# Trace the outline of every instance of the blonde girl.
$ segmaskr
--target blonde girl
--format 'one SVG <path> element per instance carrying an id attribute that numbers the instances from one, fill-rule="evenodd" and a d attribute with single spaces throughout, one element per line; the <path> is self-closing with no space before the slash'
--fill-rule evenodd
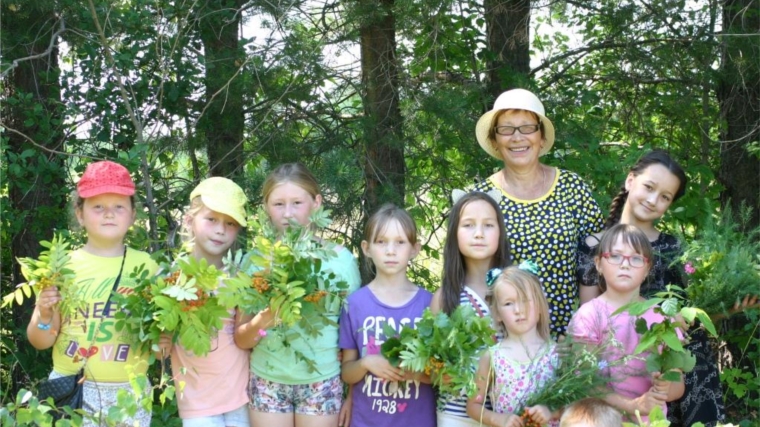
<path id="1" fill-rule="evenodd" d="M 507 267 L 494 281 L 492 311 L 496 323 L 504 338 L 481 357 L 476 378 L 478 394 L 468 400 L 467 410 L 470 417 L 485 425 L 496 427 L 515 427 L 524 425 L 522 419 L 517 414 L 523 411 L 540 424 L 557 424 L 559 413 L 553 413 L 544 405 L 524 406 L 529 396 L 554 378 L 558 360 L 556 348 L 549 331 L 549 306 L 538 278 L 535 274 L 517 267 Z M 490 394 L 493 410 L 486 409 L 484 396 Z"/>
<path id="2" fill-rule="evenodd" d="M 486 282 L 486 275 L 489 270 L 496 267 L 504 267 L 510 264 L 510 252 L 501 212 L 495 200 L 489 194 L 477 191 L 466 193 L 455 191 L 455 202 L 449 215 L 448 228 L 444 250 L 444 261 L 442 285 L 435 293 L 431 305 L 431 311 L 437 313 L 442 311 L 450 315 L 460 304 L 469 305 L 482 317 L 490 317 L 491 313 L 487 300 L 488 288 Z M 467 399 L 465 394 L 454 395 L 440 392 L 438 399 L 437 421 L 439 427 L 478 426 L 467 414 Z"/>
<path id="3" fill-rule="evenodd" d="M 406 211 L 393 205 L 384 205 L 370 217 L 365 230 L 365 238 L 362 242 L 362 249 L 366 257 L 375 266 L 376 276 L 372 281 L 350 296 L 340 319 L 340 346 L 343 351 L 342 373 L 343 381 L 352 386 L 352 427 L 390 427 L 402 424 L 418 427 L 435 427 L 436 423 L 434 393 L 428 376 L 411 374 L 391 365 L 380 353 L 380 347 L 387 338 L 384 331 L 390 325 L 398 334 L 404 325 L 413 327 L 430 303 L 432 296 L 429 292 L 412 283 L 407 276 L 407 264 L 419 253 L 420 247 L 415 223 Z"/>
<path id="4" fill-rule="evenodd" d="M 601 295 L 581 306 L 571 320 L 570 331 L 577 341 L 597 346 L 601 345 L 610 333 L 620 345 L 609 348 L 604 352 L 610 362 L 619 360 L 625 356 L 632 355 L 640 340 L 635 327 L 636 318 L 627 312 L 614 314 L 618 309 L 631 302 L 644 299 L 640 296 L 641 287 L 649 273 L 654 254 L 647 235 L 633 225 L 618 224 L 607 230 L 602 237 L 595 260 L 595 266 L 600 275 L 600 284 Z M 660 373 L 648 374 L 643 358 L 637 357 L 622 366 L 612 368 L 612 376 L 616 381 L 610 384 L 610 392 L 604 400 L 616 408 L 633 421 L 637 410 L 645 421 L 653 408 L 659 406 L 667 413 L 666 403 L 680 398 L 684 392 L 683 375 L 680 382 L 670 382 L 659 379 Z M 662 317 L 651 309 L 642 316 L 649 324 L 663 321 Z"/>
<path id="5" fill-rule="evenodd" d="M 250 427 L 247 407 L 248 365 L 251 351 L 237 347 L 234 340 L 235 320 L 237 312 L 234 308 L 224 320 L 224 326 L 212 340 L 211 351 L 207 356 L 196 356 L 179 345 L 172 345 L 170 337 L 162 336 L 161 348 L 170 351 L 175 384 L 184 384 L 177 394 L 177 403 L 183 427 Z M 246 207 L 247 199 L 242 189 L 231 180 L 221 177 L 211 177 L 200 182 L 190 194 L 190 204 L 183 218 L 183 228 L 190 256 L 198 260 L 204 259 L 219 269 L 223 269 L 223 258 L 235 243 L 241 230 L 246 224 Z"/>
<path id="6" fill-rule="evenodd" d="M 272 334 L 262 337 L 266 329 L 274 325 L 274 315 L 268 308 L 261 312 L 243 316 L 238 322 L 235 334 L 236 343 L 243 349 L 253 348 L 251 359 L 251 377 L 249 388 L 252 425 L 274 427 L 333 427 L 345 422 L 346 412 L 341 415 L 343 386 L 340 376 L 340 370 L 337 325 L 322 328 L 320 337 L 306 339 L 307 333 L 295 326 L 287 348 Z M 308 225 L 310 214 L 321 206 L 323 200 L 316 179 L 306 167 L 296 162 L 279 166 L 269 174 L 263 186 L 263 198 L 266 211 L 273 225 L 282 232 L 294 221 L 303 226 Z M 337 246 L 335 256 L 322 262 L 322 270 L 334 273 L 338 278 L 349 284 L 349 293 L 358 288 L 361 281 L 355 257 L 345 247 Z M 296 355 L 300 353 L 316 363 L 315 370 L 308 365 Z M 337 310 L 332 316 L 336 322 L 340 314 Z M 345 405 L 344 411 L 349 409 L 351 405 Z"/>
<path id="7" fill-rule="evenodd" d="M 131 376 L 143 375 L 147 372 L 149 354 L 139 352 L 135 345 L 114 329 L 114 316 L 116 309 L 113 304 L 106 304 L 112 291 L 127 294 L 137 283 L 129 274 L 136 269 L 144 268 L 154 275 L 158 267 L 147 253 L 126 247 L 123 240 L 136 219 L 135 198 L 135 186 L 128 169 L 109 160 L 89 164 L 77 185 L 75 212 L 78 223 L 86 232 L 86 244 L 71 254 L 71 265 L 85 305 L 75 316 L 63 318 L 56 308 L 62 297 L 56 287 L 45 288 L 40 294 L 27 329 L 28 339 L 35 348 L 42 350 L 52 347 L 53 369 L 50 379 L 76 374 L 84 364 L 85 376 L 83 395 L 83 410 L 93 416 L 84 420 L 84 426 L 105 426 L 108 409 L 117 404 L 117 392 L 122 389 L 132 394 L 133 390 L 129 382 Z M 139 404 L 137 413 L 118 425 L 136 425 L 146 427 L 150 425 L 151 413 Z"/>

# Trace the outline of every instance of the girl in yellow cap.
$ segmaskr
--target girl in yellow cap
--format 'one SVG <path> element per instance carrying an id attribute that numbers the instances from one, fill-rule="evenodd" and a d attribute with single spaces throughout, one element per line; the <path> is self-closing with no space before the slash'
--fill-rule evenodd
<path id="1" fill-rule="evenodd" d="M 196 356 L 179 345 L 172 345 L 170 336 L 161 337 L 161 348 L 171 351 L 172 370 L 176 384 L 185 384 L 177 395 L 178 410 L 184 427 L 249 427 L 247 386 L 250 351 L 237 348 L 234 339 L 236 310 L 232 309 L 224 320 L 224 326 L 213 340 L 210 352 L 204 356 Z M 221 270 L 223 266 L 223 258 L 236 241 L 240 229 L 246 225 L 246 196 L 239 186 L 227 178 L 213 177 L 200 182 L 190 195 L 191 202 L 183 219 L 183 227 L 191 255 L 198 260 L 204 259 Z"/>
<path id="2" fill-rule="evenodd" d="M 54 379 L 75 374 L 84 367 L 83 400 L 82 409 L 93 417 L 84 419 L 83 426 L 105 426 L 109 408 L 117 405 L 117 391 L 122 390 L 133 393 L 129 380 L 131 375 L 146 374 L 149 354 L 141 352 L 119 332 L 114 329 L 114 315 L 117 310 L 110 300 L 111 292 L 129 293 L 136 283 L 129 273 L 143 265 L 152 275 L 158 268 L 147 253 L 126 247 L 123 240 L 136 218 L 134 195 L 136 187 L 126 167 L 109 161 L 91 163 L 78 182 L 74 211 L 78 222 L 87 234 L 85 245 L 71 253 L 71 266 L 85 306 L 77 311 L 76 315 L 63 317 L 57 308 L 62 296 L 57 288 L 49 287 L 40 292 L 27 331 L 29 341 L 36 348 L 42 350 L 52 348 L 53 370 L 48 379 Z M 151 418 L 151 412 L 138 404 L 137 413 L 117 425 L 149 427 Z"/>

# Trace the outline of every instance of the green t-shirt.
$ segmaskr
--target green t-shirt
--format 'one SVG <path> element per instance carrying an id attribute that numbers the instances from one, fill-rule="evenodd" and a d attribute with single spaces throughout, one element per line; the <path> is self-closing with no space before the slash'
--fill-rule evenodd
<path id="1" fill-rule="evenodd" d="M 308 384 L 325 380 L 340 374 L 338 336 L 339 330 L 337 326 L 325 326 L 320 328 L 321 334 L 317 337 L 308 336 L 299 326 L 295 326 L 288 331 L 293 338 L 289 339 L 289 347 L 284 347 L 282 341 L 276 339 L 272 336 L 264 337 L 254 349 L 251 356 L 251 369 L 254 374 L 266 380 L 289 385 Z M 333 272 L 338 278 L 348 283 L 348 294 L 359 288 L 361 279 L 356 260 L 351 252 L 342 247 L 336 256 L 323 263 L 322 270 Z M 308 364 L 296 356 L 298 351 L 315 362 L 316 371 L 310 370 Z M 332 307 L 334 315 L 329 316 L 337 323 L 341 307 Z"/>

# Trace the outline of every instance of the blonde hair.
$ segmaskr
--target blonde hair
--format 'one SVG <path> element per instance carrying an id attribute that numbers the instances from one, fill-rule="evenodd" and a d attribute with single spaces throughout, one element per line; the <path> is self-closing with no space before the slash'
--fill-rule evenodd
<path id="1" fill-rule="evenodd" d="M 599 427 L 622 427 L 622 417 L 621 413 L 601 399 L 597 398 L 586 398 L 572 404 L 566 408 L 561 417 L 560 422 L 560 427 L 590 426 Z"/>
<path id="2" fill-rule="evenodd" d="M 192 225 L 192 221 L 204 207 L 208 207 L 203 202 L 201 196 L 197 196 L 191 200 L 182 217 L 180 233 L 179 233 L 182 239 L 183 248 L 190 253 L 194 249 L 195 237 Z M 236 240 L 227 251 L 235 251 L 238 247 L 238 241 Z M 245 229 L 240 226 L 240 233 Z M 240 237 L 239 233 L 238 238 Z"/>
<path id="3" fill-rule="evenodd" d="M 269 197 L 277 186 L 287 183 L 292 183 L 302 188 L 310 194 L 314 198 L 321 193 L 316 179 L 312 173 L 301 163 L 288 163 L 279 166 L 269 173 L 263 185 L 262 190 L 263 200 L 266 205 Z"/>
<path id="4" fill-rule="evenodd" d="M 491 310 L 497 327 L 500 328 L 504 337 L 508 336 L 508 332 L 498 316 L 498 308 L 499 300 L 498 295 L 500 290 L 509 285 L 513 286 L 516 290 L 520 301 L 524 302 L 532 299 L 534 303 L 534 307 L 538 312 L 538 321 L 536 327 L 538 333 L 541 338 L 547 341 L 551 339 L 549 325 L 549 306 L 540 282 L 537 276 L 529 272 L 522 270 L 515 266 L 511 266 L 504 269 L 495 282 L 493 286 L 493 296 L 491 304 Z"/>

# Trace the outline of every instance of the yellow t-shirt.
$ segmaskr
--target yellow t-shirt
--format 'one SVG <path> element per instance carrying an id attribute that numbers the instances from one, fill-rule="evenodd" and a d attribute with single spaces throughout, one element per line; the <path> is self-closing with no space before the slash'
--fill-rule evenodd
<path id="1" fill-rule="evenodd" d="M 92 255 L 80 249 L 71 254 L 71 264 L 85 304 L 71 319 L 63 319 L 63 325 L 53 348 L 53 363 L 55 372 L 65 375 L 75 374 L 84 363 L 85 358 L 90 357 L 86 369 L 87 380 L 101 382 L 127 382 L 130 374 L 143 374 L 147 370 L 149 353 L 137 353 L 134 343 L 128 342 L 114 327 L 114 314 L 118 310 L 113 301 L 108 312 L 104 313 L 105 306 L 122 263 L 122 257 L 103 257 Z M 129 276 L 136 269 L 144 266 L 152 277 L 157 271 L 157 265 L 145 252 L 128 249 L 121 278 L 117 292 L 128 294 L 135 285 L 135 280 Z M 95 337 L 95 329 L 99 331 Z"/>

